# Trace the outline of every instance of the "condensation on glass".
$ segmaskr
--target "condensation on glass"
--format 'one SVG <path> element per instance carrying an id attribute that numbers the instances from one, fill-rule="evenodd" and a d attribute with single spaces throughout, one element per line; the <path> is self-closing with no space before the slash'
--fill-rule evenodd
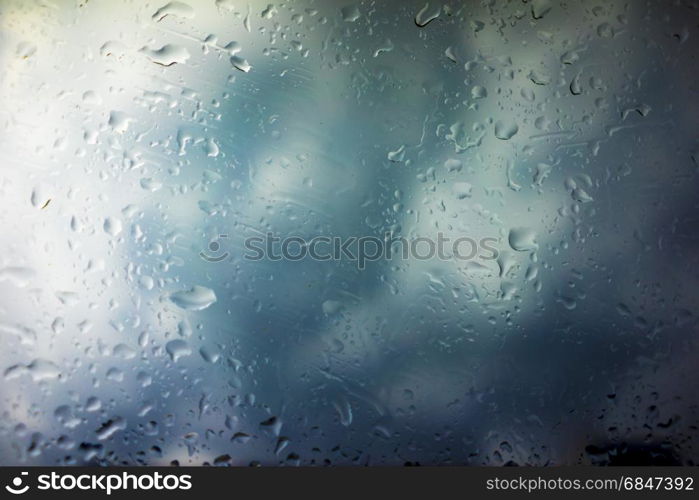
<path id="1" fill-rule="evenodd" d="M 697 368 L 699 117 L 699 5 L 694 1 L 476 1 L 248 2 L 227 0 L 123 2 L 13 0 L 0 3 L 0 464 L 354 465 L 453 464 L 697 463 Z M 361 268 L 347 259 L 246 260 L 245 238 L 268 233 L 281 237 L 362 236 L 493 238 L 497 259 L 378 259 Z"/>

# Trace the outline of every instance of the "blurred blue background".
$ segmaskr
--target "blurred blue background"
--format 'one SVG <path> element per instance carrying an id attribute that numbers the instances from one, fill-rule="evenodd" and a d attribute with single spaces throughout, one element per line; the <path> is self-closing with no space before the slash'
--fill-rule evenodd
<path id="1" fill-rule="evenodd" d="M 351 465 L 697 463 L 697 360 L 699 135 L 697 2 L 558 2 L 288 1 L 279 3 L 214 0 L 179 2 L 11 1 L 0 1 L 0 372 L 0 462 L 4 464 Z M 498 260 L 381 260 L 362 270 L 348 261 L 248 261 L 242 257 L 244 238 L 269 232 L 281 236 L 373 236 L 497 238 Z M 219 235 L 224 260 L 214 264 L 199 257 Z M 525 249 L 511 239 L 524 234 Z"/>

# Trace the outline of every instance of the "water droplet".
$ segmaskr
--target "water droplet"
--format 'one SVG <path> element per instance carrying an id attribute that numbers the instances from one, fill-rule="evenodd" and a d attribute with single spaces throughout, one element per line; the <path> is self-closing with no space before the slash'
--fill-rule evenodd
<path id="1" fill-rule="evenodd" d="M 358 20 L 360 16 L 360 12 L 358 8 L 354 5 L 350 5 L 342 8 L 341 13 L 343 21 L 348 22 L 354 22 Z"/>
<path id="2" fill-rule="evenodd" d="M 214 139 L 211 138 L 207 140 L 205 150 L 208 157 L 217 157 L 219 154 L 219 148 Z"/>
<path id="3" fill-rule="evenodd" d="M 98 398 L 94 396 L 90 396 L 86 401 L 85 406 L 85 411 L 90 412 L 94 412 L 99 410 L 102 406 L 101 402 Z"/>
<path id="4" fill-rule="evenodd" d="M 444 166 L 447 170 L 449 172 L 456 172 L 461 171 L 463 167 L 463 163 L 461 160 L 455 159 L 447 159 L 444 164 Z"/>
<path id="5" fill-rule="evenodd" d="M 123 382 L 124 378 L 124 371 L 116 367 L 112 367 L 107 370 L 105 377 L 108 380 L 117 383 Z"/>
<path id="6" fill-rule="evenodd" d="M 243 444 L 247 443 L 252 438 L 249 434 L 242 432 L 237 432 L 232 436 L 231 441 L 236 443 Z"/>
<path id="7" fill-rule="evenodd" d="M 538 249 L 538 246 L 536 242 L 536 234 L 534 230 L 527 228 L 522 227 L 510 229 L 508 240 L 511 248 L 517 251 L 532 251 Z"/>
<path id="8" fill-rule="evenodd" d="M 126 46 L 120 42 L 116 41 L 108 41 L 103 44 L 100 48 L 100 56 L 107 58 L 114 58 L 118 59 L 122 58 L 125 54 L 127 50 Z"/>
<path id="9" fill-rule="evenodd" d="M 202 346 L 199 351 L 201 356 L 206 362 L 214 364 L 220 359 L 220 352 L 213 348 Z"/>
<path id="10" fill-rule="evenodd" d="M 215 4 L 218 9 L 230 12 L 232 12 L 235 8 L 233 0 L 215 0 Z"/>
<path id="11" fill-rule="evenodd" d="M 322 310 L 324 314 L 329 316 L 335 314 L 340 311 L 342 307 L 342 303 L 338 301 L 332 300 L 325 300 L 322 305 Z"/>
<path id="12" fill-rule="evenodd" d="M 454 182 L 452 185 L 452 190 L 455 195 L 458 199 L 463 199 L 471 197 L 472 191 L 472 184 L 465 182 Z"/>
<path id="13" fill-rule="evenodd" d="M 224 48 L 231 56 L 235 55 L 240 52 L 242 48 L 241 44 L 235 41 L 230 41 Z"/>
<path id="14" fill-rule="evenodd" d="M 474 99 L 479 99 L 486 98 L 488 94 L 486 88 L 482 86 L 477 85 L 472 87 L 471 92 L 471 97 Z"/>
<path id="15" fill-rule="evenodd" d="M 536 19 L 541 19 L 551 10 L 552 6 L 550 0 L 532 0 L 531 8 L 532 10 L 532 16 Z"/>
<path id="16" fill-rule="evenodd" d="M 34 382 L 38 382 L 46 380 L 52 380 L 57 379 L 61 376 L 61 372 L 59 368 L 54 362 L 43 359 L 36 359 L 25 365 L 19 364 L 12 366 L 5 370 L 4 376 L 7 380 L 19 377 L 23 375 L 29 375 Z"/>
<path id="17" fill-rule="evenodd" d="M 233 458 L 231 456 L 227 454 L 223 454 L 215 458 L 213 464 L 218 467 L 219 466 L 230 466 L 234 464 Z"/>
<path id="18" fill-rule="evenodd" d="M 514 136 L 519 130 L 518 126 L 515 122 L 507 121 L 496 121 L 494 128 L 494 133 L 496 137 L 501 140 L 508 140 Z"/>
<path id="19" fill-rule="evenodd" d="M 173 44 L 167 44 L 158 49 L 150 49 L 147 47 L 140 48 L 140 52 L 145 54 L 152 62 L 167 67 L 177 64 L 184 64 L 190 57 L 190 55 L 186 48 Z"/>
<path id="20" fill-rule="evenodd" d="M 52 194 L 53 188 L 47 184 L 41 183 L 35 187 L 32 191 L 30 199 L 32 206 L 36 208 L 42 209 L 47 207 L 52 198 Z"/>
<path id="21" fill-rule="evenodd" d="M 417 13 L 414 20 L 416 25 L 419 27 L 424 27 L 439 16 L 441 12 L 441 7 L 437 5 L 431 8 L 429 3 L 426 3 L 422 9 Z"/>
<path id="22" fill-rule="evenodd" d="M 505 277 L 511 269 L 513 269 L 516 264 L 516 260 L 512 256 L 511 252 L 507 251 L 501 251 L 498 256 L 497 261 L 499 269 L 499 277 Z"/>
<path id="23" fill-rule="evenodd" d="M 92 91 L 87 91 L 82 94 L 82 99 L 85 104 L 92 106 L 97 106 L 102 104 L 102 99 L 96 92 Z"/>
<path id="24" fill-rule="evenodd" d="M 128 129 L 130 123 L 133 119 L 125 113 L 121 111 L 111 111 L 109 117 L 108 124 L 114 132 L 121 134 L 125 133 Z"/>
<path id="25" fill-rule="evenodd" d="M 246 15 L 243 21 L 243 25 L 247 32 L 251 32 L 251 20 L 250 22 L 251 14 L 251 8 L 250 4 L 248 4 L 247 11 Z"/>
<path id="26" fill-rule="evenodd" d="M 347 427 L 351 425 L 353 420 L 353 415 L 352 408 L 350 404 L 344 396 L 341 400 L 337 401 L 333 404 L 339 416 L 341 425 Z"/>
<path id="27" fill-rule="evenodd" d="M 192 334 L 192 328 L 188 321 L 187 320 L 183 320 L 178 323 L 177 330 L 179 335 L 183 337 L 190 337 Z"/>
<path id="28" fill-rule="evenodd" d="M 193 18 L 195 14 L 194 9 L 189 5 L 185 3 L 177 1 L 173 1 L 160 8 L 153 14 L 152 19 L 157 22 L 160 21 L 169 15 L 187 19 Z"/>
<path id="29" fill-rule="evenodd" d="M 17 57 L 25 60 L 30 58 L 36 53 L 37 49 L 36 45 L 34 43 L 27 41 L 22 41 L 17 46 L 16 53 Z"/>
<path id="30" fill-rule="evenodd" d="M 116 237 L 121 233 L 123 229 L 123 225 L 121 220 L 117 218 L 112 217 L 108 217 L 104 220 L 103 227 L 104 231 L 111 236 Z"/>
<path id="31" fill-rule="evenodd" d="M 392 161 L 393 162 L 401 162 L 404 160 L 405 152 L 405 145 L 402 145 L 396 150 L 388 152 L 387 156 L 388 160 Z"/>
<path id="32" fill-rule="evenodd" d="M 278 12 L 276 8 L 273 4 L 268 4 L 266 8 L 261 12 L 261 17 L 265 19 L 271 19 Z"/>
<path id="33" fill-rule="evenodd" d="M 64 319 L 60 317 L 56 317 L 53 321 L 51 325 L 51 328 L 53 332 L 57 335 L 62 333 L 64 329 L 65 325 L 65 323 Z"/>
<path id="34" fill-rule="evenodd" d="M 450 45 L 445 51 L 445 56 L 450 60 L 455 63 L 459 62 L 458 61 L 455 52 L 454 48 Z"/>
<path id="35" fill-rule="evenodd" d="M 381 54 L 383 53 L 387 53 L 393 51 L 394 47 L 393 43 L 390 39 L 386 39 L 386 41 L 374 51 L 373 56 L 373 57 L 377 57 Z"/>
<path id="36" fill-rule="evenodd" d="M 238 56 L 232 56 L 230 59 L 231 64 L 237 69 L 241 71 L 246 73 L 250 71 L 252 67 L 247 60 L 242 58 Z"/>
<path id="37" fill-rule="evenodd" d="M 522 88 L 520 92 L 520 94 L 526 101 L 533 102 L 535 101 L 536 96 L 533 90 L 529 88 Z"/>
<path id="38" fill-rule="evenodd" d="M 539 186 L 541 186 L 543 182 L 548 176 L 552 170 L 552 166 L 544 163 L 538 163 L 536 169 L 535 173 L 533 177 L 533 183 Z"/>
<path id="39" fill-rule="evenodd" d="M 157 191 L 162 188 L 162 183 L 154 179 L 150 178 L 143 178 L 140 180 L 140 184 L 143 189 L 153 192 Z"/>
<path id="40" fill-rule="evenodd" d="M 180 358 L 191 355 L 192 351 L 188 343 L 181 339 L 175 339 L 170 341 L 166 345 L 166 350 L 168 354 L 173 362 L 177 362 Z"/>
<path id="41" fill-rule="evenodd" d="M 217 298 L 213 290 L 202 286 L 195 285 L 190 290 L 176 292 L 170 295 L 170 299 L 174 304 L 183 309 L 196 311 L 205 309 L 216 302 Z"/>
<path id="42" fill-rule="evenodd" d="M 582 187 L 577 187 L 572 190 L 571 195 L 574 201 L 581 203 L 587 203 L 593 201 L 593 199 Z"/>
<path id="43" fill-rule="evenodd" d="M 551 77 L 548 75 L 539 71 L 533 70 L 528 74 L 528 78 L 534 83 L 538 85 L 546 85 L 550 83 Z"/>
<path id="44" fill-rule="evenodd" d="M 570 90 L 572 95 L 579 95 L 582 93 L 582 89 L 580 81 L 580 74 L 577 74 L 572 80 L 569 87 Z"/>
<path id="45" fill-rule="evenodd" d="M 137 353 L 134 349 L 125 344 L 121 343 L 114 347 L 113 352 L 114 356 L 127 360 L 135 358 Z"/>
<path id="46" fill-rule="evenodd" d="M 80 297 L 77 293 L 69 291 L 57 291 L 55 294 L 56 298 L 64 305 L 71 306 L 76 306 L 80 301 Z"/>
<path id="47" fill-rule="evenodd" d="M 115 434 L 120 431 L 126 429 L 126 420 L 121 417 L 117 417 L 106 422 L 96 431 L 97 439 L 101 441 L 106 440 L 110 438 Z"/>
<path id="48" fill-rule="evenodd" d="M 563 54 L 560 59 L 563 64 L 565 64 L 569 65 L 574 63 L 578 61 L 579 59 L 579 54 L 575 51 L 568 51 Z"/>

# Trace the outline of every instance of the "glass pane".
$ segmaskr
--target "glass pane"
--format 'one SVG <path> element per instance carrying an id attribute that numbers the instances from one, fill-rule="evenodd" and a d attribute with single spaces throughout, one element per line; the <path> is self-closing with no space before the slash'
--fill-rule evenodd
<path id="1" fill-rule="evenodd" d="M 351 465 L 697 463 L 697 195 L 699 167 L 696 4 L 691 2 L 419 1 L 170 2 L 10 1 L 0 2 L 0 343 L 0 464 Z"/>

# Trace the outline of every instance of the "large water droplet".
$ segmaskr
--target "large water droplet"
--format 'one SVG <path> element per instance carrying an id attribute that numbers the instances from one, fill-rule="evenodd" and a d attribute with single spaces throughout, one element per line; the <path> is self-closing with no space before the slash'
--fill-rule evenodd
<path id="1" fill-rule="evenodd" d="M 160 21 L 169 15 L 184 18 L 193 18 L 195 14 L 194 9 L 189 5 L 185 3 L 177 1 L 173 1 L 160 8 L 153 14 L 152 19 L 155 21 Z"/>
<path id="2" fill-rule="evenodd" d="M 341 9 L 341 13 L 343 21 L 348 22 L 355 22 L 360 16 L 360 12 L 358 8 L 353 5 L 349 5 L 351 6 L 346 6 Z"/>
<path id="3" fill-rule="evenodd" d="M 331 315 L 335 314 L 340 311 L 342 307 L 342 303 L 338 301 L 332 300 L 327 300 L 323 302 L 322 307 L 323 313 L 326 315 Z"/>
<path id="4" fill-rule="evenodd" d="M 30 376 L 34 382 L 57 379 L 61 376 L 61 372 L 58 366 L 52 361 L 41 359 L 36 359 L 25 365 L 19 364 L 12 366 L 5 371 L 4 374 L 5 379 L 12 379 L 26 374 Z"/>
<path id="5" fill-rule="evenodd" d="M 415 19 L 415 24 L 419 27 L 424 27 L 439 16 L 441 11 L 441 7 L 437 4 L 431 8 L 429 3 L 426 3 L 422 9 L 416 14 Z"/>
<path id="6" fill-rule="evenodd" d="M 190 290 L 176 292 L 170 295 L 170 300 L 175 304 L 183 309 L 190 310 L 202 310 L 207 308 L 211 305 L 216 302 L 217 298 L 213 290 L 199 285 L 195 285 Z"/>
<path id="7" fill-rule="evenodd" d="M 550 11 L 552 7 L 550 0 L 533 0 L 531 6 L 532 12 L 532 16 L 536 19 L 540 19 L 546 15 Z"/>
<path id="8" fill-rule="evenodd" d="M 405 152 L 405 146 L 401 145 L 399 148 L 393 151 L 388 152 L 387 156 L 388 160 L 392 161 L 393 162 L 401 162 L 404 160 Z"/>
<path id="9" fill-rule="evenodd" d="M 481 99 L 487 97 L 487 92 L 486 88 L 482 86 L 477 85 L 472 87 L 471 92 L 471 97 L 474 99 Z"/>
<path id="10" fill-rule="evenodd" d="M 535 250 L 539 247 L 536 241 L 536 235 L 535 231 L 529 228 L 520 227 L 511 229 L 509 233 L 508 240 L 510 247 L 517 251 L 530 251 Z"/>
<path id="11" fill-rule="evenodd" d="M 455 195 L 458 199 L 463 199 L 471 197 L 472 191 L 472 184 L 465 182 L 454 182 L 452 185 L 452 190 Z"/>
<path id="12" fill-rule="evenodd" d="M 122 134 L 127 131 L 130 123 L 133 119 L 128 115 L 121 111 L 111 111 L 109 117 L 108 124 L 114 132 Z"/>
<path id="13" fill-rule="evenodd" d="M 233 66 L 237 69 L 243 72 L 249 72 L 252 68 L 252 67 L 247 60 L 238 56 L 231 56 L 230 61 Z"/>
<path id="14" fill-rule="evenodd" d="M 166 350 L 173 362 L 177 362 L 182 357 L 191 355 L 192 351 L 188 343 L 181 339 L 176 339 L 169 341 L 166 345 Z"/>
<path id="15" fill-rule="evenodd" d="M 179 63 L 184 63 L 189 59 L 190 55 L 186 48 L 173 44 L 167 44 L 158 49 L 154 50 L 144 46 L 140 51 L 146 55 L 150 60 L 157 64 L 167 67 Z"/>
<path id="16" fill-rule="evenodd" d="M 117 236 L 121 233 L 123 229 L 123 225 L 120 219 L 112 217 L 108 217 L 104 220 L 103 227 L 104 231 L 111 236 Z"/>
<path id="17" fill-rule="evenodd" d="M 519 130 L 518 126 L 515 122 L 511 121 L 496 121 L 494 128 L 494 133 L 497 138 L 501 140 L 508 140 L 514 136 Z"/>

